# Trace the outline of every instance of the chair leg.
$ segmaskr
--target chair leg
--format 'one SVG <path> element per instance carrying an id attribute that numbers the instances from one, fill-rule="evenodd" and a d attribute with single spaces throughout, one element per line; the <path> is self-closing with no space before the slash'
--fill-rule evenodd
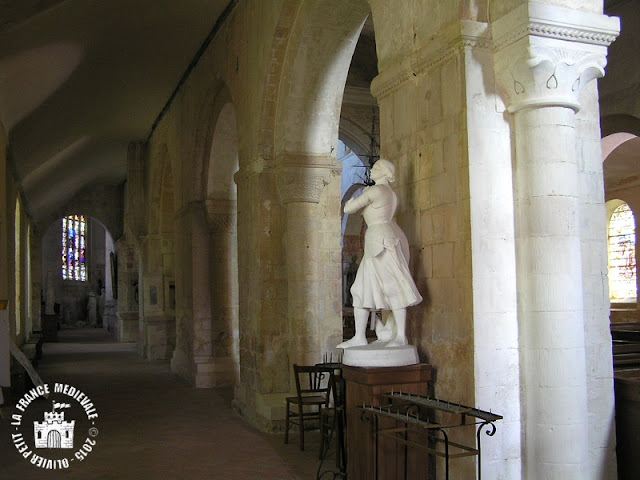
<path id="1" fill-rule="evenodd" d="M 302 406 L 299 406 L 299 428 L 300 450 L 304 452 L 304 423 L 303 410 Z"/>
<path id="2" fill-rule="evenodd" d="M 320 441 L 319 456 L 319 460 L 322 460 L 323 454 L 325 450 L 325 430 L 326 432 L 325 420 L 322 413 L 320 413 Z"/>
<path id="3" fill-rule="evenodd" d="M 290 412 L 289 403 L 287 400 L 286 405 L 286 414 L 285 431 L 284 444 L 288 444 L 289 431 L 290 421 L 289 422 Z"/>

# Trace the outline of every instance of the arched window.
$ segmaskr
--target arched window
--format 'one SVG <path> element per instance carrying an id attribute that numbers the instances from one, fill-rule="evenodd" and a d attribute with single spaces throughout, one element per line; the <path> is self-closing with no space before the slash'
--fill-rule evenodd
<path id="1" fill-rule="evenodd" d="M 62 279 L 68 280 L 86 281 L 85 248 L 86 221 L 84 216 L 80 215 L 71 215 L 62 218 Z"/>
<path id="2" fill-rule="evenodd" d="M 610 301 L 636 301 L 637 292 L 635 246 L 636 241 L 635 234 L 635 221 L 633 213 L 627 203 L 621 203 L 613 212 L 610 218 L 608 233 L 608 256 Z"/>

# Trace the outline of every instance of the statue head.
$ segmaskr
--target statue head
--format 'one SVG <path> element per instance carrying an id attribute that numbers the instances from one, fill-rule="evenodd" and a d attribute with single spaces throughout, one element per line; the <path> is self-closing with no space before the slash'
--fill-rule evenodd
<path id="1" fill-rule="evenodd" d="M 371 176 L 372 180 L 379 182 L 380 179 L 386 178 L 389 183 L 395 182 L 395 168 L 393 164 L 388 160 L 380 158 L 382 159 L 377 160 L 371 170 Z"/>

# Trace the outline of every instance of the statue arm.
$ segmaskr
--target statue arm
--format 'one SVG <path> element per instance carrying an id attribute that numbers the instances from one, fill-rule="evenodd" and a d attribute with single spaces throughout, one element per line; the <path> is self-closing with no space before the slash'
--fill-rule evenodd
<path id="1" fill-rule="evenodd" d="M 370 187 L 367 187 L 359 197 L 348 200 L 345 204 L 344 209 L 344 213 L 350 214 L 356 212 L 372 203 L 371 192 Z"/>

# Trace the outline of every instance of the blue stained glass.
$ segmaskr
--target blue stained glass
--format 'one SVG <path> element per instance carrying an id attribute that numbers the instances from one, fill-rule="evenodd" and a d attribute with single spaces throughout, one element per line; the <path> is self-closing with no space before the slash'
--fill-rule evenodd
<path id="1" fill-rule="evenodd" d="M 62 277 L 66 280 L 77 280 L 86 281 L 85 250 L 85 243 L 86 221 L 84 216 L 78 215 L 73 215 L 62 218 Z"/>

